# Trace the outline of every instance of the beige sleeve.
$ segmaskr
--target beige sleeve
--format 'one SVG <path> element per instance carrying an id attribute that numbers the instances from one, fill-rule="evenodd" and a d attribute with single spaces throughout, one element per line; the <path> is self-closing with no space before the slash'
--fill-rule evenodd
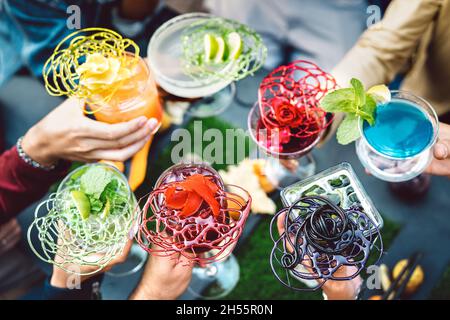
<path id="1" fill-rule="evenodd" d="M 436 16 L 445 0 L 393 0 L 389 6 L 382 20 L 365 31 L 354 46 L 331 72 L 341 87 L 349 87 L 351 78 L 361 79 L 366 88 L 379 84 L 389 84 L 411 56 L 417 47 L 421 38 Z M 332 124 L 324 135 L 322 144 L 329 140 L 336 130 L 343 118 L 344 114 L 336 114 Z"/>
<path id="2" fill-rule="evenodd" d="M 354 46 L 332 72 L 340 86 L 349 86 L 350 79 L 354 77 L 360 79 L 367 88 L 374 85 L 391 82 L 407 61 L 413 54 L 421 38 L 436 16 L 445 0 L 393 0 L 389 6 L 382 20 L 365 31 Z"/>

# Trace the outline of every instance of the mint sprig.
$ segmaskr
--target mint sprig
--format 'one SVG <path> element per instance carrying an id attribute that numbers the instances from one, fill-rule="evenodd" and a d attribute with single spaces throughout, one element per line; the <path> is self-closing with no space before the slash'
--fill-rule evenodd
<path id="1" fill-rule="evenodd" d="M 359 124 L 360 121 L 366 121 L 372 126 L 375 122 L 375 118 L 374 114 L 377 106 L 376 102 L 371 95 L 366 93 L 364 86 L 360 80 L 353 78 L 350 82 L 352 87 L 340 89 L 334 91 L 326 95 L 321 102 L 321 106 L 325 111 L 334 113 L 339 112 L 346 113 L 346 116 L 340 125 L 336 133 L 338 142 L 344 145 L 348 144 L 356 140 L 360 137 Z"/>

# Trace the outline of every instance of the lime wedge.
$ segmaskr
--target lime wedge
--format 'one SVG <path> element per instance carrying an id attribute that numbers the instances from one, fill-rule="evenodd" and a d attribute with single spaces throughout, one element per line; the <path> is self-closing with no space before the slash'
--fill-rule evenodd
<path id="1" fill-rule="evenodd" d="M 228 54 L 227 59 L 230 59 L 235 60 L 241 55 L 243 48 L 243 42 L 240 36 L 237 32 L 233 32 L 229 34 L 228 35 L 226 41 L 228 49 Z"/>
<path id="2" fill-rule="evenodd" d="M 111 208 L 111 205 L 109 200 L 106 201 L 108 202 L 106 202 L 103 210 L 101 214 L 101 218 L 104 220 L 109 216 Z"/>
<path id="3" fill-rule="evenodd" d="M 377 103 L 382 104 L 389 102 L 391 99 L 391 93 L 389 89 L 386 85 L 378 85 L 371 87 L 367 92 L 367 94 L 371 95 L 372 97 Z"/>
<path id="4" fill-rule="evenodd" d="M 86 194 L 81 191 L 80 191 L 75 190 L 71 191 L 71 196 L 74 203 L 83 220 L 87 219 L 90 215 L 91 208 L 89 199 L 86 195 Z"/>
<path id="5" fill-rule="evenodd" d="M 216 56 L 218 50 L 218 46 L 219 46 L 215 37 L 216 36 L 214 36 L 210 34 L 206 34 L 204 37 L 204 48 L 205 58 L 205 62 L 208 62 Z"/>
<path id="6" fill-rule="evenodd" d="M 221 37 L 215 37 L 217 44 L 218 45 L 216 54 L 214 58 L 214 62 L 217 63 L 222 63 L 223 61 L 224 56 L 225 52 L 225 42 L 223 38 Z"/>

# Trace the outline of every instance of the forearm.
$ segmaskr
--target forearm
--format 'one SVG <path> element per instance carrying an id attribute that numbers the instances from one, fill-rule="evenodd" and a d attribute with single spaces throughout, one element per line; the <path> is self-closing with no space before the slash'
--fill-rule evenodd
<path id="1" fill-rule="evenodd" d="M 382 21 L 370 27 L 360 38 L 355 46 L 351 49 L 340 63 L 335 68 L 332 72 L 341 86 L 347 86 L 352 77 L 358 78 L 368 87 L 378 84 L 391 82 L 397 73 L 404 67 L 406 62 L 413 54 L 421 38 L 431 24 L 436 15 L 439 11 L 443 1 L 439 0 L 394 0 L 388 8 Z"/>
<path id="2" fill-rule="evenodd" d="M 26 163 L 20 158 L 16 147 L 4 152 L 0 157 L 0 224 L 12 218 L 22 210 L 45 195 L 51 185 L 63 177 L 68 169 L 69 163 L 65 162 L 61 162 L 54 170 L 47 171 L 33 167 Z"/>

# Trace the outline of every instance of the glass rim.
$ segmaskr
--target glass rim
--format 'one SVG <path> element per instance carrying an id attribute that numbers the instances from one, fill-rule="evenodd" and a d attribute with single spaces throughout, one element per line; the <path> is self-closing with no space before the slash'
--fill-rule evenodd
<path id="1" fill-rule="evenodd" d="M 225 185 L 219 173 L 209 164 L 204 162 L 200 163 L 185 163 L 181 162 L 173 165 L 168 168 L 162 172 L 155 183 L 154 188 L 154 190 L 160 187 L 162 180 L 167 174 L 175 169 L 182 168 L 187 168 L 189 167 L 194 168 L 203 167 L 210 171 L 219 180 L 222 185 L 221 184 L 222 189 Z"/>
<path id="2" fill-rule="evenodd" d="M 86 168 L 91 167 L 99 166 L 100 167 L 104 167 L 112 169 L 115 173 L 117 173 L 124 182 L 127 187 L 127 189 L 129 193 L 130 198 L 134 197 L 133 196 L 133 193 L 126 177 L 121 171 L 114 166 L 107 163 L 98 162 L 94 163 L 91 163 L 85 164 L 75 169 L 66 175 L 61 182 L 58 187 L 56 191 L 56 193 L 62 192 L 63 191 L 67 189 L 63 187 L 72 176 L 78 172 Z"/>
<path id="3" fill-rule="evenodd" d="M 257 108 L 259 108 L 259 102 L 255 102 L 248 115 L 247 123 L 249 131 L 253 141 L 257 144 L 257 146 L 261 148 L 270 155 L 274 155 L 288 157 L 292 157 L 299 158 L 309 153 L 320 141 L 325 131 L 326 130 L 322 130 L 314 142 L 309 145 L 305 148 L 301 150 L 294 152 L 278 152 L 270 150 L 265 146 L 258 141 L 255 134 L 256 129 L 252 128 L 251 121 L 251 116 L 255 113 Z"/>
<path id="4" fill-rule="evenodd" d="M 197 79 L 192 79 L 188 81 L 183 81 L 175 80 L 163 74 L 156 64 L 152 62 L 150 52 L 154 50 L 155 45 L 156 41 L 155 39 L 159 38 L 162 33 L 172 26 L 184 20 L 197 18 L 197 20 L 204 20 L 214 18 L 221 18 L 210 13 L 196 12 L 192 12 L 179 15 L 167 21 L 158 27 L 158 28 L 153 34 L 148 44 L 147 51 L 147 57 L 149 66 L 156 76 L 158 78 L 162 79 L 166 82 L 184 89 L 188 88 L 193 89 L 207 85 L 211 85 L 213 84 L 220 83 L 224 79 L 218 78 L 205 79 L 204 81 L 200 81 Z M 227 85 L 234 81 L 230 80 L 231 81 L 226 81 Z"/>
<path id="5" fill-rule="evenodd" d="M 419 104 L 414 101 L 401 97 L 397 98 L 400 99 L 410 101 L 419 106 L 420 109 L 430 118 L 433 128 L 433 137 L 427 145 L 421 151 L 416 154 L 410 156 L 404 157 L 400 157 L 390 156 L 383 153 L 375 149 L 369 142 L 365 136 L 363 128 L 363 124 L 364 120 L 359 117 L 358 126 L 361 135 L 360 139 L 362 139 L 367 145 L 371 151 L 382 157 L 394 160 L 407 160 L 412 159 L 418 157 L 422 155 L 430 149 L 437 141 L 439 133 L 439 119 L 436 112 L 429 102 L 423 98 L 408 91 L 402 90 L 390 90 L 391 96 L 399 94 L 403 94 L 414 98 L 418 100 L 423 104 Z"/>

